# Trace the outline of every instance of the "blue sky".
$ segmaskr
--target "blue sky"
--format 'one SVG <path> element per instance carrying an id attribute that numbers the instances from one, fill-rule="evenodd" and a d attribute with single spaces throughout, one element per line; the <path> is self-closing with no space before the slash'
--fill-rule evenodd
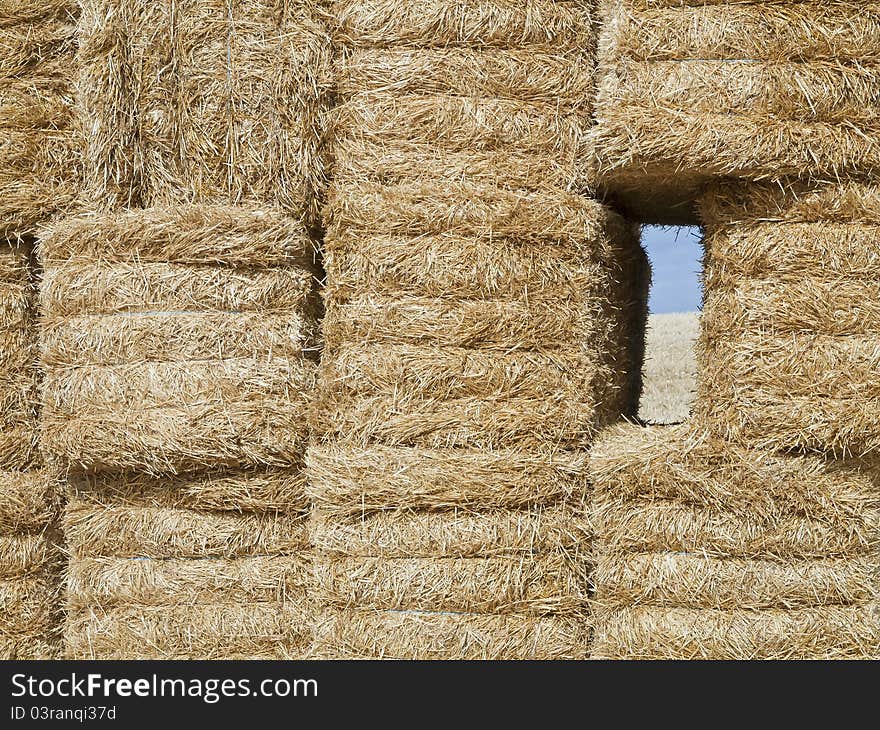
<path id="1" fill-rule="evenodd" d="M 699 228 L 665 228 L 654 226 L 644 226 L 642 242 L 652 264 L 653 274 L 650 301 L 650 311 L 656 314 L 695 311 L 699 309 L 701 301 L 701 292 L 699 280 L 701 265 L 702 248 L 700 244 L 701 237 Z"/>

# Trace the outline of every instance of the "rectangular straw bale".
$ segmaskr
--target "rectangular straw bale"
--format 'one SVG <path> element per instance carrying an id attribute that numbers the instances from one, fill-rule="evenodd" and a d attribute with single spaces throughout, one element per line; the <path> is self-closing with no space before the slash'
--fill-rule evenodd
<path id="1" fill-rule="evenodd" d="M 559 54 L 547 49 L 451 46 L 426 48 L 409 48 L 404 46 L 385 48 L 348 48 L 335 59 L 334 70 L 338 94 L 343 99 L 363 96 L 368 98 L 377 93 L 395 92 L 405 97 L 424 95 L 480 100 L 491 104 L 493 100 L 505 100 L 519 103 L 548 104 L 559 103 L 561 111 L 572 110 L 589 117 L 594 89 L 594 76 L 587 58 L 581 63 L 569 56 Z"/>
<path id="2" fill-rule="evenodd" d="M 874 385 L 880 366 L 880 349 L 875 337 L 880 329 L 880 312 L 873 304 L 876 286 L 872 282 L 880 271 L 870 252 L 877 228 L 878 210 L 876 192 L 856 182 L 842 185 L 794 183 L 775 192 L 770 185 L 728 184 L 709 189 L 701 200 L 706 229 L 706 296 L 698 354 L 700 373 L 695 413 L 701 422 L 725 437 L 761 448 L 827 450 L 841 455 L 874 453 L 880 446 L 880 430 L 871 415 L 877 396 Z M 818 206 L 827 202 L 827 212 Z"/>
<path id="3" fill-rule="evenodd" d="M 44 470 L 34 471 L 0 471 L 0 534 L 11 535 L 40 532 L 56 517 L 61 495 L 60 480 L 52 474 Z"/>
<path id="4" fill-rule="evenodd" d="M 351 46 L 382 47 L 390 46 L 409 47 L 487 46 L 498 47 L 537 46 L 561 51 L 589 47 L 593 38 L 590 3 L 557 2 L 553 0 L 492 0 L 488 2 L 451 4 L 428 0 L 408 0 L 403 4 L 388 0 L 332 0 L 331 9 L 334 20 L 332 31 L 335 42 Z"/>
<path id="5" fill-rule="evenodd" d="M 426 449 L 374 445 L 366 447 L 314 441 L 310 446 L 307 457 L 309 481 L 307 488 L 316 507 L 330 516 L 350 516 L 395 510 L 450 509 L 460 508 L 468 512 L 507 508 L 516 509 L 550 504 L 569 497 L 579 498 L 586 489 L 586 456 L 578 452 L 501 449 L 495 451 L 458 449 Z"/>
<path id="6" fill-rule="evenodd" d="M 273 0 L 188 0 L 171 4 L 149 0 L 85 0 L 79 27 L 79 95 L 86 141 L 87 196 L 94 202 L 109 207 L 158 207 L 188 202 L 203 203 L 277 205 L 295 217 L 316 220 L 324 175 L 321 142 L 329 88 L 330 42 L 322 19 L 321 3 L 312 0 L 278 3 Z"/>
<path id="7" fill-rule="evenodd" d="M 720 609 L 760 609 L 780 607 L 807 607 L 861 604 L 877 600 L 880 589 L 876 578 L 880 563 L 880 553 L 854 559 L 836 557 L 810 559 L 782 559 L 714 557 L 705 553 L 648 552 L 602 555 L 596 564 L 594 581 L 601 589 L 596 595 L 596 601 L 604 606 L 618 608 L 636 605 L 669 606 L 697 609 L 709 606 Z"/>
<path id="8" fill-rule="evenodd" d="M 879 625 L 876 620 L 880 558 L 880 491 L 876 464 L 868 461 L 840 461 L 747 449 L 718 440 L 691 425 L 668 428 L 615 427 L 600 438 L 591 452 L 590 474 L 594 490 L 589 513 L 595 544 L 595 658 L 729 659 L 867 657 L 876 653 Z"/>
<path id="9" fill-rule="evenodd" d="M 575 552 L 587 542 L 589 537 L 584 518 L 584 505 L 573 497 L 571 502 L 518 510 L 471 511 L 464 509 L 441 511 L 417 511 L 405 509 L 340 516 L 319 511 L 312 513 L 309 523 L 310 542 L 322 556 L 351 556 L 367 558 L 451 557 L 458 558 L 491 557 L 522 557 L 562 550 Z"/>
<path id="10" fill-rule="evenodd" d="M 522 189 L 585 189 L 592 185 L 589 133 L 595 51 L 594 10 L 593 3 L 562 3 L 545 0 L 513 3 L 501 0 L 480 4 L 447 4 L 424 0 L 396 4 L 381 0 L 334 3 L 333 37 L 342 51 L 335 65 L 340 103 L 334 114 L 333 137 L 337 152 L 336 181 L 422 182 L 449 183 L 460 179 Z"/>
<path id="11" fill-rule="evenodd" d="M 880 485 L 876 463 L 868 461 L 835 461 L 816 456 L 794 456 L 747 449 L 715 440 L 709 434 L 689 426 L 650 428 L 622 425 L 606 430 L 591 450 L 589 470 L 594 490 L 591 510 L 597 542 L 636 552 L 696 552 L 743 557 L 841 557 L 869 554 L 880 545 Z"/>
<path id="12" fill-rule="evenodd" d="M 501 238 L 515 238 L 525 243 L 542 243 L 548 240 L 582 246 L 592 245 L 600 257 L 608 239 L 603 236 L 606 221 L 615 215 L 597 202 L 574 194 L 552 189 L 535 192 L 503 189 L 499 187 L 453 182 L 439 190 L 437 185 L 426 183 L 403 183 L 391 186 L 364 182 L 333 187 L 329 195 L 326 216 L 328 228 L 334 230 L 364 231 L 370 234 L 411 235 L 439 234 L 449 232 L 461 235 L 484 235 L 489 231 Z"/>
<path id="13" fill-rule="evenodd" d="M 624 206 L 650 222 L 698 223 L 692 203 L 705 183 L 722 176 L 778 180 L 788 176 L 836 178 L 852 174 L 870 174 L 880 166 L 876 102 L 869 90 L 876 86 L 880 53 L 880 26 L 876 23 L 877 3 L 860 4 L 857 11 L 848 2 L 735 2 L 655 6 L 609 0 L 602 5 L 603 28 L 599 44 L 599 75 L 594 142 L 601 185 L 615 195 Z"/>
<path id="14" fill-rule="evenodd" d="M 154 473 L 220 466 L 284 466 L 299 463 L 306 440 L 306 411 L 316 369 L 310 355 L 315 345 L 318 310 L 314 247 L 301 223 L 269 209 L 182 206 L 169 209 L 83 216 L 64 220 L 44 234 L 39 247 L 45 270 L 41 294 L 44 332 L 42 360 L 46 375 L 41 426 L 44 450 L 57 460 L 91 470 L 143 469 Z"/>
<path id="15" fill-rule="evenodd" d="M 279 358 L 248 358 L 240 360 L 219 360 L 212 363 L 148 363 L 144 366 L 70 367 L 47 373 L 41 428 L 42 446 L 52 457 L 66 463 L 98 470 L 141 469 L 155 473 L 226 465 L 231 466 L 287 465 L 298 462 L 307 441 L 306 417 L 314 368 L 313 363 Z"/>
<path id="16" fill-rule="evenodd" d="M 466 614 L 408 611 L 378 611 L 367 609 L 342 609 L 323 614 L 317 622 L 314 650 L 314 658 L 333 659 L 481 660 L 511 660 L 586 659 L 588 653 L 590 630 L 582 618 L 549 616 Z"/>
<path id="17" fill-rule="evenodd" d="M 65 508 L 63 522 L 68 548 L 74 559 L 104 556 L 132 558 L 199 558 L 297 554 L 307 546 L 308 536 L 304 518 L 301 514 L 279 515 L 268 513 L 207 512 L 190 509 L 148 505 L 118 505 L 108 500 L 103 503 L 96 499 L 71 498 Z"/>
<path id="18" fill-rule="evenodd" d="M 77 4 L 74 0 L 39 4 L 30 2 L 11 3 L 7 11 L 0 10 L 0 235 L 10 238 L 21 238 L 31 235 L 54 214 L 71 206 L 77 192 L 80 158 L 74 136 L 74 104 L 72 80 Z"/>
<path id="19" fill-rule="evenodd" d="M 482 297 L 497 298 L 526 289 L 551 292 L 560 297 L 577 298 L 602 279 L 603 270 L 600 264 L 585 252 L 583 247 L 548 241 L 539 246 L 530 245 L 513 237 L 499 238 L 490 231 L 465 235 L 449 232 L 413 236 L 365 233 L 341 229 L 335 230 L 324 246 L 325 267 L 334 274 L 326 286 L 326 295 L 343 302 L 365 291 L 384 297 L 406 294 L 412 296 L 471 298 Z"/>
<path id="20" fill-rule="evenodd" d="M 360 354 L 337 348 L 337 358 L 323 366 L 321 387 L 316 398 L 312 423 L 318 434 L 331 435 L 365 444 L 373 441 L 414 446 L 492 448 L 517 445 L 521 447 L 547 442 L 559 446 L 579 443 L 594 431 L 595 405 L 587 399 L 596 373 L 580 357 L 543 357 L 535 353 L 505 355 L 450 347 L 382 347 L 360 348 Z"/>
<path id="21" fill-rule="evenodd" d="M 172 606 L 143 606 L 121 607 L 106 611 L 99 609 L 77 612 L 68 618 L 64 633 L 66 657 L 70 659 L 137 660 L 185 660 L 210 659 L 237 660 L 252 659 L 275 660 L 304 658 L 311 643 L 311 620 L 308 608 L 296 602 L 262 602 L 250 604 L 204 604 Z"/>
<path id="22" fill-rule="evenodd" d="M 588 586 L 586 564 L 559 552 L 543 555 L 500 557 L 410 557 L 400 558 L 378 557 L 317 557 L 314 572 L 314 597 L 324 605 L 350 608 L 405 611 L 414 610 L 461 613 L 506 614 L 511 613 L 535 615 L 585 613 Z"/>
<path id="23" fill-rule="evenodd" d="M 482 184 L 502 184 L 520 189 L 533 190 L 548 187 L 576 190 L 589 177 L 590 163 L 588 140 L 589 123 L 587 115 L 561 115 L 557 107 L 546 110 L 542 104 L 507 100 L 473 100 L 442 96 L 419 95 L 402 100 L 396 91 L 371 94 L 363 93 L 334 111 L 333 124 L 336 156 L 333 179 L 379 181 L 388 184 L 466 179 Z"/>
<path id="24" fill-rule="evenodd" d="M 859 604 L 796 609 L 748 610 L 744 609 L 716 610 L 635 606 L 610 612 L 597 618 L 592 654 L 594 659 L 719 660 L 766 659 L 771 660 L 848 659 L 876 659 L 878 642 L 877 604 Z"/>
<path id="25" fill-rule="evenodd" d="M 67 476 L 68 496 L 74 499 L 123 508 L 149 507 L 210 512 L 287 514 L 292 515 L 307 513 L 309 507 L 303 463 L 288 469 L 271 468 L 244 470 L 221 470 L 154 477 L 140 471 L 96 474 L 72 473 Z"/>
<path id="26" fill-rule="evenodd" d="M 311 578 L 311 560 L 308 554 L 283 556 L 263 556 L 232 558 L 170 558 L 161 560 L 138 558 L 79 558 L 71 562 L 66 582 L 69 611 L 102 611 L 118 607 L 146 606 L 240 605 L 280 602 L 302 603 L 306 599 Z"/>
<path id="27" fill-rule="evenodd" d="M 41 362 L 48 370 L 68 365 L 101 366 L 144 365 L 164 356 L 169 361 L 182 362 L 217 361 L 222 359 L 245 360 L 256 352 L 274 352 L 280 357 L 295 359 L 313 355 L 318 335 L 318 323 L 315 317 L 294 312 L 272 313 L 258 310 L 247 312 L 194 312 L 189 314 L 140 312 L 135 316 L 120 316 L 116 314 L 87 314 L 43 320 L 40 328 Z"/>

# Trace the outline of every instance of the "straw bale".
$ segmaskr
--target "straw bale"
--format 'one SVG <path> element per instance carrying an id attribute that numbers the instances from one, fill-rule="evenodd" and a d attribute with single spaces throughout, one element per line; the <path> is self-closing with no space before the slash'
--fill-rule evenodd
<path id="1" fill-rule="evenodd" d="M 438 297 L 395 296 L 384 297 L 364 294 L 334 306 L 329 301 L 324 325 L 325 347 L 334 350 L 346 343 L 417 344 L 448 348 L 512 351 L 554 351 L 566 347 L 588 353 L 597 346 L 588 340 L 596 331 L 596 320 L 601 314 L 602 300 L 585 296 L 580 302 L 570 302 L 536 292 L 533 296 L 518 298 L 502 297 L 495 299 L 450 299 Z"/>
<path id="2" fill-rule="evenodd" d="M 697 508 L 682 503 L 657 500 L 643 503 L 607 505 L 597 501 L 593 512 L 597 541 L 622 550 L 641 552 L 696 552 L 711 555 L 747 558 L 758 555 L 776 559 L 813 558 L 859 555 L 877 543 L 878 510 L 873 510 L 867 517 L 867 528 L 857 520 L 839 525 L 824 519 L 769 511 L 752 515 L 737 515 L 721 509 Z"/>
<path id="3" fill-rule="evenodd" d="M 21 635 L 36 634 L 47 636 L 57 629 L 61 603 L 60 590 L 60 582 L 57 576 L 49 573 L 0 580 L 0 636 L 15 638 Z"/>
<path id="4" fill-rule="evenodd" d="M 880 553 L 854 559 L 834 557 L 808 560 L 713 557 L 705 553 L 656 552 L 652 553 L 614 554 L 600 556 L 595 567 L 596 601 L 604 607 L 624 609 L 628 606 L 673 606 L 685 608 L 750 609 L 809 607 L 858 604 L 878 600 L 877 572 L 880 567 Z"/>
<path id="5" fill-rule="evenodd" d="M 305 601 L 311 578 L 311 561 L 307 555 L 289 556 L 262 556 L 239 558 L 174 559 L 78 558 L 71 562 L 66 581 L 68 611 L 89 610 L 95 612 L 117 607 L 146 606 L 241 605 L 292 601 L 299 603 Z"/>
<path id="6" fill-rule="evenodd" d="M 880 312 L 873 303 L 878 269 L 870 252 L 877 226 L 869 221 L 874 200 L 862 184 L 852 183 L 844 186 L 796 184 L 779 193 L 761 185 L 722 186 L 708 190 L 702 201 L 707 230 L 706 291 L 702 334 L 697 348 L 701 370 L 695 413 L 700 421 L 727 438 L 762 448 L 820 449 L 843 455 L 872 453 L 880 447 L 880 434 L 872 413 L 877 396 L 874 385 L 880 364 L 880 351 L 875 340 L 880 323 Z M 817 207 L 824 201 L 830 203 L 827 216 Z M 867 222 L 858 220 L 864 211 Z"/>
<path id="7" fill-rule="evenodd" d="M 335 360 L 326 364 L 321 374 L 325 384 L 314 402 L 313 427 L 319 435 L 334 435 L 365 444 L 372 442 L 436 448 L 463 447 L 485 448 L 518 447 L 548 443 L 563 447 L 580 444 L 593 433 L 594 405 L 588 400 L 595 373 L 583 364 L 578 354 L 543 357 L 535 353 L 514 354 L 486 353 L 472 349 L 386 346 L 350 348 L 337 347 Z"/>
<path id="8" fill-rule="evenodd" d="M 564 118 L 575 124 L 581 123 L 581 117 L 572 118 L 562 112 L 576 112 L 585 119 L 589 117 L 594 89 L 594 76 L 590 59 L 593 54 L 592 49 L 581 49 L 589 55 L 581 56 L 561 55 L 554 49 L 531 46 L 505 48 L 486 46 L 472 48 L 457 46 L 410 48 L 404 46 L 389 48 L 346 48 L 344 53 L 335 59 L 334 70 L 337 92 L 341 99 L 358 98 L 360 94 L 394 93 L 402 97 L 437 95 L 449 98 L 480 99 L 491 105 L 493 100 L 504 100 L 535 104 L 556 104 L 560 112 L 560 131 L 567 128 Z"/>
<path id="9" fill-rule="evenodd" d="M 867 554 L 880 546 L 880 485 L 876 463 L 853 460 L 827 460 L 819 456 L 793 456 L 749 449 L 719 441 L 691 426 L 645 428 L 623 424 L 606 430 L 591 449 L 589 468 L 594 491 L 591 513 L 598 542 L 633 552 L 681 552 L 749 558 L 828 558 Z"/>
<path id="10" fill-rule="evenodd" d="M 755 658 L 857 658 L 877 655 L 880 626 L 876 619 L 880 557 L 880 483 L 876 461 L 839 460 L 752 450 L 721 441 L 691 425 L 668 428 L 617 426 L 599 438 L 591 454 L 590 473 L 594 488 L 590 512 L 596 565 L 594 602 L 596 658 L 740 659 Z"/>
<path id="11" fill-rule="evenodd" d="M 46 372 L 41 425 L 44 452 L 63 463 L 93 470 L 141 469 L 155 473 L 221 466 L 283 466 L 299 462 L 307 438 L 306 411 L 316 369 L 312 357 L 320 307 L 315 290 L 315 250 L 302 224 L 264 209 L 185 206 L 168 209 L 84 216 L 63 221 L 42 236 L 40 251 L 45 269 L 41 295 L 43 314 L 42 363 Z"/>
<path id="12" fill-rule="evenodd" d="M 500 238 L 514 238 L 525 243 L 553 242 L 594 246 L 600 260 L 608 239 L 603 235 L 607 226 L 615 224 L 616 215 L 597 202 L 581 196 L 550 188 L 536 192 L 503 189 L 495 186 L 452 181 L 441 189 L 430 183 L 406 183 L 387 185 L 365 182 L 333 187 L 329 194 L 325 218 L 332 235 L 335 230 L 363 231 L 369 234 L 406 235 L 417 236 L 452 232 L 462 235 L 485 235 L 489 232 Z"/>
<path id="13" fill-rule="evenodd" d="M 429 449 L 383 446 L 356 447 L 338 443 L 312 442 L 307 455 L 309 481 L 307 488 L 316 508 L 330 516 L 352 516 L 380 511 L 434 509 L 461 509 L 472 512 L 546 505 L 568 498 L 580 498 L 586 490 L 586 457 L 583 453 L 546 450 L 519 451 L 511 449 L 499 449 L 495 451 L 460 449 Z"/>
<path id="14" fill-rule="evenodd" d="M 603 12 L 613 9 L 614 41 L 617 51 L 621 56 L 647 60 L 718 59 L 746 59 L 774 61 L 796 60 L 801 61 L 870 61 L 880 59 L 877 19 L 880 7 L 877 2 L 861 2 L 857 14 L 850 0 L 813 2 L 775 2 L 689 4 L 665 8 L 641 9 L 636 2 L 607 2 Z"/>
<path id="15" fill-rule="evenodd" d="M 104 556 L 126 558 L 227 558 L 257 555 L 283 555 L 300 553 L 309 544 L 304 516 L 300 514 L 214 512 L 147 504 L 141 506 L 78 496 L 70 499 L 65 507 L 63 522 L 69 552 L 77 560 Z"/>
<path id="16" fill-rule="evenodd" d="M 860 604 L 851 606 L 825 606 L 818 608 L 751 610 L 740 609 L 718 610 L 633 606 L 609 612 L 597 619 L 592 655 L 596 659 L 692 659 L 733 660 L 756 659 L 877 659 L 878 653 L 877 604 Z"/>
<path id="17" fill-rule="evenodd" d="M 558 107 L 530 102 L 499 99 L 473 99 L 421 95 L 401 100 L 396 92 L 362 93 L 334 111 L 333 132 L 335 155 L 334 178 L 337 182 L 363 180 L 392 184 L 464 179 L 480 184 L 497 184 L 524 190 L 537 190 L 542 188 L 577 189 L 590 174 L 591 164 L 588 142 L 589 121 L 586 115 L 560 115 Z"/>
<path id="18" fill-rule="evenodd" d="M 285 465 L 298 462 L 308 437 L 306 421 L 314 364 L 283 358 L 256 357 L 204 362 L 171 362 L 85 368 L 73 366 L 47 372 L 41 429 L 42 447 L 47 454 L 66 463 L 99 470 L 140 469 L 155 473 L 222 465 L 234 466 Z"/>
<path id="19" fill-rule="evenodd" d="M 469 557 L 389 558 L 335 557 L 330 559 L 316 558 L 313 594 L 325 605 L 347 608 L 370 608 L 380 610 L 417 610 L 442 612 L 499 614 L 510 613 L 542 615 L 580 613 L 586 611 L 587 595 L 586 563 L 574 560 L 560 552 L 543 555 L 500 557 Z"/>
<path id="20" fill-rule="evenodd" d="M 57 660 L 62 658 L 62 647 L 60 639 L 53 634 L 48 636 L 37 634 L 21 634 L 13 636 L 6 636 L 0 635 L 0 661 L 23 660 Z"/>
<path id="21" fill-rule="evenodd" d="M 84 263 L 69 261 L 60 266 L 48 268 L 43 281 L 43 304 L 46 315 L 51 318 L 84 314 L 135 314 L 143 312 L 179 311 L 189 313 L 204 311 L 266 311 L 270 313 L 289 310 L 302 311 L 308 307 L 313 284 L 312 272 L 297 268 L 282 268 L 251 271 L 214 266 L 183 265 L 171 263 Z"/>
<path id="22" fill-rule="evenodd" d="M 638 216 L 653 222 L 697 223 L 692 202 L 704 184 L 720 176 L 776 180 L 788 176 L 834 177 L 875 171 L 880 166 L 876 101 L 871 91 L 876 85 L 880 45 L 876 3 L 860 4 L 857 11 L 847 2 L 721 3 L 647 7 L 638 2 L 604 2 L 594 142 L 602 185 Z"/>
<path id="23" fill-rule="evenodd" d="M 135 660 L 244 659 L 303 659 L 311 643 L 311 617 L 307 607 L 297 602 L 261 602 L 244 605 L 239 604 L 120 607 L 106 611 L 98 609 L 78 612 L 68 617 L 64 633 L 66 658 L 73 659 Z"/>
<path id="24" fill-rule="evenodd" d="M 0 236 L 16 239 L 30 235 L 53 215 L 69 207 L 75 198 L 79 173 L 79 153 L 73 136 L 74 106 L 71 79 L 75 49 L 75 30 L 78 7 L 74 0 L 38 4 L 33 2 L 7 3 L 9 8 L 0 8 Z"/>
<path id="25" fill-rule="evenodd" d="M 471 298 L 483 297 L 496 298 L 524 291 L 553 293 L 561 298 L 581 299 L 584 292 L 603 281 L 603 267 L 589 254 L 590 242 L 575 246 L 549 240 L 537 247 L 514 237 L 498 237 L 490 230 L 472 234 L 449 232 L 411 236 L 370 233 L 340 229 L 324 243 L 325 266 L 333 275 L 326 285 L 326 295 L 344 302 L 365 290 L 382 297 L 406 295 L 430 297 Z"/>
<path id="26" fill-rule="evenodd" d="M 42 232 L 40 243 L 41 254 L 45 262 L 62 262 L 72 259 L 94 262 L 106 261 L 208 265 L 259 269 L 285 265 L 308 267 L 314 263 L 315 247 L 301 223 L 272 209 L 240 205 L 178 205 L 165 208 L 125 211 L 112 214 L 94 214 L 74 216 L 55 223 L 49 230 Z"/>
<path id="27" fill-rule="evenodd" d="M 880 225 L 880 193 L 876 184 L 857 179 L 827 181 L 816 180 L 812 181 L 786 180 L 775 183 L 746 185 L 736 182 L 720 183 L 711 187 L 700 200 L 701 216 L 708 225 L 760 224 L 765 222 L 804 223 L 854 223 L 870 226 Z M 810 245 L 809 241 L 798 240 L 798 245 Z"/>
<path id="28" fill-rule="evenodd" d="M 318 323 L 315 317 L 295 312 L 274 313 L 257 310 L 248 312 L 140 313 L 136 316 L 120 316 L 116 314 L 90 314 L 42 320 L 40 330 L 40 361 L 49 370 L 66 366 L 108 366 L 141 365 L 163 359 L 176 362 L 216 361 L 227 359 L 242 361 L 257 352 L 271 352 L 279 357 L 294 359 L 312 356 L 318 337 Z"/>
<path id="29" fill-rule="evenodd" d="M 329 611 L 319 618 L 316 629 L 314 653 L 316 658 L 333 659 L 482 660 L 511 660 L 586 659 L 589 650 L 590 632 L 587 623 L 580 618 L 510 614 L 495 615 L 402 611 L 375 611 L 368 608 Z"/>
<path id="30" fill-rule="evenodd" d="M 404 509 L 347 516 L 329 515 L 320 511 L 312 513 L 309 524 L 310 542 L 321 556 L 345 556 L 367 558 L 400 558 L 429 557 L 471 558 L 482 557 L 522 557 L 564 550 L 574 552 L 589 540 L 584 518 L 584 504 L 572 498 L 571 503 L 560 503 L 545 507 L 517 510 L 468 511 L 459 509 L 444 511 L 413 511 Z"/>
<path id="31" fill-rule="evenodd" d="M 0 579 L 12 579 L 31 575 L 60 567 L 62 560 L 62 553 L 52 538 L 42 533 L 29 533 L 31 534 L 0 535 Z"/>
<path id="32" fill-rule="evenodd" d="M 1 471 L 0 476 L 0 534 L 9 535 L 39 532 L 53 520 L 57 513 L 60 494 L 60 482 L 55 476 L 45 471 Z"/>
<path id="33" fill-rule="evenodd" d="M 70 497 L 118 508 L 148 507 L 210 512 L 294 514 L 307 512 L 309 508 L 303 464 L 299 463 L 295 467 L 287 469 L 273 468 L 229 471 L 221 470 L 154 477 L 141 471 L 96 474 L 72 473 L 67 475 L 67 485 Z"/>
<path id="34" fill-rule="evenodd" d="M 97 204 L 114 207 L 152 207 L 185 203 L 260 204 L 277 205 L 295 217 L 305 216 L 315 222 L 324 176 L 321 143 L 329 88 L 331 45 L 321 17 L 321 3 L 314 0 L 237 2 L 206 0 L 166 3 L 149 0 L 85 0 L 79 28 L 79 94 L 86 145 L 87 196 Z"/>
<path id="35" fill-rule="evenodd" d="M 447 4 L 431 0 L 409 0 L 402 5 L 391 0 L 335 0 L 330 4 L 334 19 L 333 32 L 334 40 L 341 44 L 352 46 L 444 47 L 461 45 L 482 47 L 541 46 L 559 50 L 578 49 L 591 45 L 593 35 L 590 4 L 562 2 L 554 0 L 492 0 L 488 2 Z"/>

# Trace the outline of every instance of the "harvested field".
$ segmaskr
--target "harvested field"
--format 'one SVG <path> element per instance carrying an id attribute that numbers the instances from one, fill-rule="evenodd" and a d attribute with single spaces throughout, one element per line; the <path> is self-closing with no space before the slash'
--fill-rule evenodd
<path id="1" fill-rule="evenodd" d="M 696 312 L 651 315 L 648 320 L 643 386 L 638 417 L 653 424 L 671 424 L 683 422 L 688 419 L 695 395 L 697 374 L 695 348 L 700 329 L 700 314 Z"/>
<path id="2" fill-rule="evenodd" d="M 786 187 L 731 183 L 710 189 L 700 201 L 706 229 L 706 297 L 698 356 L 700 376 L 695 412 L 702 425 L 727 438 L 760 448 L 828 451 L 841 456 L 871 454 L 880 449 L 880 430 L 872 415 L 872 404 L 878 401 L 876 383 L 880 365 L 876 337 L 880 324 L 880 313 L 873 304 L 877 263 L 873 251 L 880 215 L 877 192 L 869 183 L 792 184 Z"/>
<path id="3" fill-rule="evenodd" d="M 782 455 L 728 445 L 688 426 L 646 428 L 626 425 L 609 429 L 592 449 L 590 471 L 594 489 L 590 514 L 595 543 L 595 657 L 643 659 L 754 659 L 877 658 L 880 627 L 877 617 L 878 585 L 876 578 L 880 557 L 880 474 L 874 461 L 836 461 L 817 456 Z"/>
<path id="4" fill-rule="evenodd" d="M 304 216 L 315 223 L 324 180 L 322 138 L 326 124 L 329 84 L 330 45 L 318 0 L 297 0 L 280 4 L 272 0 L 190 0 L 172 4 L 150 0 L 83 0 L 79 31 L 79 75 L 77 86 L 80 121 L 85 137 L 86 199 L 102 207 L 158 207 L 182 204 L 275 205 L 297 218 Z"/>
<path id="5" fill-rule="evenodd" d="M 692 202 L 703 184 L 715 178 L 728 176 L 757 180 L 802 176 L 832 179 L 854 174 L 874 174 L 880 165 L 876 100 L 871 91 L 877 85 L 880 39 L 875 14 L 880 8 L 876 3 L 861 3 L 856 14 L 850 2 L 671 2 L 646 4 L 635 0 L 601 2 L 602 29 L 599 44 L 599 77 L 594 142 L 602 184 L 643 221 L 690 225 L 698 221 Z"/>

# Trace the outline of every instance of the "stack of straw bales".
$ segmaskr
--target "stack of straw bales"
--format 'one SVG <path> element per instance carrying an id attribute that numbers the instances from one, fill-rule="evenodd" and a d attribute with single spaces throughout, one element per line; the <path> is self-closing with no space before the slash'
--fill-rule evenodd
<path id="1" fill-rule="evenodd" d="M 43 284 L 42 360 L 45 377 L 41 434 L 43 450 L 70 473 L 64 524 L 72 558 L 68 586 L 69 620 L 66 635 L 68 655 L 79 658 L 302 657 L 310 635 L 303 586 L 307 576 L 303 458 L 307 437 L 307 406 L 316 368 L 313 353 L 317 315 L 312 244 L 302 223 L 275 211 L 223 206 L 183 206 L 69 218 L 57 224 L 41 241 Z"/>
<path id="2" fill-rule="evenodd" d="M 73 138 L 73 107 L 72 76 L 77 8 L 76 0 L 0 0 L 0 237 L 19 238 L 32 235 L 37 226 L 72 203 L 76 192 L 78 157 Z"/>
<path id="3" fill-rule="evenodd" d="M 314 379 L 320 302 L 315 292 L 317 276 L 312 238 L 323 189 L 322 132 L 329 89 L 331 48 L 320 0 L 81 0 L 78 40 L 77 123 L 83 137 L 85 182 L 79 199 L 86 213 L 58 222 L 42 234 L 42 364 L 46 374 L 40 435 L 45 453 L 66 472 L 69 499 L 63 521 L 69 545 L 67 654 L 77 658 L 284 658 L 304 656 L 311 637 L 305 581 L 309 578 L 303 465 L 307 436 L 307 406 Z"/>
<path id="4" fill-rule="evenodd" d="M 705 304 L 699 351 L 700 369 L 696 416 L 708 429 L 731 440 L 760 448 L 820 450 L 842 455 L 876 453 L 880 448 L 880 389 L 880 314 L 878 286 L 880 259 L 876 244 L 880 230 L 880 193 L 875 185 L 854 182 L 828 184 L 796 183 L 767 185 L 735 183 L 714 186 L 699 201 L 706 231 Z"/>
<path id="5" fill-rule="evenodd" d="M 642 218 L 656 222 L 697 223 L 691 202 L 697 187 L 717 175 L 752 179 L 817 176 L 834 178 L 855 173 L 874 174 L 880 167 L 880 130 L 877 101 L 880 3 L 843 0 L 603 0 L 603 29 L 600 41 L 600 79 L 596 108 L 596 141 L 600 168 L 607 185 Z"/>
<path id="6" fill-rule="evenodd" d="M 80 658 L 123 659 L 278 659 L 303 658 L 312 640 L 307 586 L 311 576 L 304 512 L 306 506 L 301 469 L 283 471 L 256 469 L 243 471 L 156 478 L 140 474 L 74 478 L 64 524 L 71 557 L 67 587 L 69 619 L 65 634 L 68 656 Z"/>
<path id="7" fill-rule="evenodd" d="M 29 254 L 23 243 L 0 245 L 0 659 L 29 659 L 50 658 L 58 653 L 60 646 L 61 605 L 60 594 L 62 562 L 57 531 L 57 481 L 41 466 L 36 447 L 37 371 L 35 364 L 34 298 L 29 267 Z"/>
<path id="8" fill-rule="evenodd" d="M 731 446 L 687 427 L 640 427 L 625 425 L 609 429 L 593 448 L 590 468 L 595 490 L 591 514 L 596 536 L 596 607 L 594 657 L 647 659 L 872 658 L 880 657 L 880 471 L 876 462 L 827 460 L 819 456 L 785 456 Z"/>
<path id="9" fill-rule="evenodd" d="M 584 449 L 600 426 L 636 409 L 638 397 L 647 267 L 633 227 L 582 194 L 591 184 L 586 166 L 593 46 L 590 4 L 545 1 L 458 3 L 340 0 L 334 3 L 339 105 L 333 122 L 336 164 L 327 210 L 325 347 L 314 411 L 308 485 L 316 510 L 310 529 L 316 550 L 315 593 L 323 608 L 316 630 L 315 654 L 322 657 L 397 658 L 580 658 L 588 652 L 588 567 L 583 516 L 586 482 Z"/>
<path id="10" fill-rule="evenodd" d="M 320 145 L 329 78 L 330 45 L 322 19 L 321 0 L 80 0 L 78 104 L 85 141 L 85 174 L 87 198 L 93 203 L 111 207 L 159 207 L 184 203 L 274 206 L 315 223 L 323 177 Z"/>

